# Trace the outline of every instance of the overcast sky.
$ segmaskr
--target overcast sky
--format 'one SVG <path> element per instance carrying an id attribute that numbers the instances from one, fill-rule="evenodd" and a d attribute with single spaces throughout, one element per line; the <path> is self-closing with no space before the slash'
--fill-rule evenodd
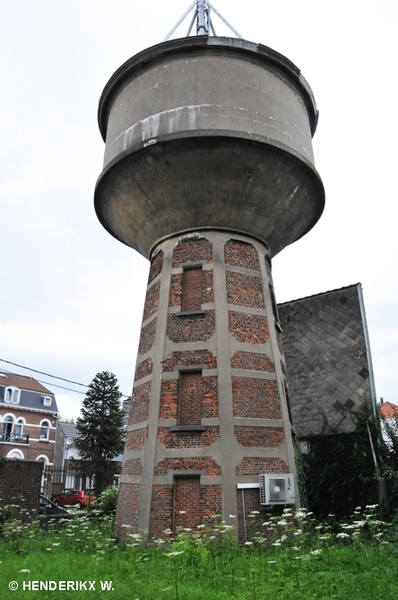
<path id="1" fill-rule="evenodd" d="M 0 246 L 1 266 L 0 319 L 0 359 L 86 384 L 101 370 L 114 371 L 124 394 L 131 393 L 149 262 L 113 238 L 100 225 L 93 209 L 93 191 L 102 167 L 104 145 L 97 126 L 97 102 L 108 79 L 123 62 L 146 47 L 159 43 L 188 8 L 191 0 L 138 2 L 134 0 L 16 0 L 2 3 L 0 26 L 1 51 L 0 140 L 1 169 L 0 188 L 1 210 Z M 211 0 L 215 6 L 246 39 L 267 45 L 285 55 L 300 68 L 313 90 L 321 116 L 314 140 L 315 161 L 326 188 L 326 208 L 320 221 L 308 235 L 285 250 L 273 260 L 274 282 L 278 303 L 361 282 L 363 286 L 377 394 L 398 405 L 398 259 L 396 161 L 398 133 L 396 76 L 398 9 L 397 0 L 337 0 L 323 3 L 313 0 L 269 2 L 254 0 Z M 54 386 L 76 387 L 0 361 L 0 368 L 37 377 L 55 392 L 62 417 L 78 417 L 83 396 Z M 216 33 L 228 34 L 215 17 Z M 175 37 L 186 35 L 187 21 Z"/>

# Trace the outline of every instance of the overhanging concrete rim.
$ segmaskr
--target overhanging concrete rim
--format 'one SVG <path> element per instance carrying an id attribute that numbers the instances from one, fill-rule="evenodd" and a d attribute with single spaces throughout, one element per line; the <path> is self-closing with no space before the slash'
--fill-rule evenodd
<path id="1" fill-rule="evenodd" d="M 312 135 L 315 133 L 318 120 L 318 112 L 313 92 L 298 67 L 283 55 L 266 46 L 245 40 L 236 38 L 209 36 L 198 36 L 196 37 L 186 37 L 161 43 L 146 49 L 130 58 L 114 73 L 105 86 L 100 98 L 98 112 L 98 123 L 103 140 L 106 141 L 107 125 L 109 113 L 114 97 L 129 78 L 147 69 L 152 65 L 174 56 L 182 56 L 190 54 L 206 53 L 232 55 L 240 55 L 263 65 L 268 64 L 284 73 L 295 85 L 303 97 L 307 107 Z"/>

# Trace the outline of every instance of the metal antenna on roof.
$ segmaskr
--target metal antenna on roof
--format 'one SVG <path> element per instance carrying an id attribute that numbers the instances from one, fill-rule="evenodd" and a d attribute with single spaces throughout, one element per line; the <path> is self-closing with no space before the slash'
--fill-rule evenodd
<path id="1" fill-rule="evenodd" d="M 186 37 L 190 36 L 195 22 L 196 20 L 196 32 L 198 36 L 207 35 L 216 35 L 211 16 L 211 11 L 213 11 L 224 24 L 239 38 L 244 38 L 221 14 L 208 0 L 195 0 L 186 11 L 167 35 L 163 41 L 168 41 L 173 34 L 191 12 L 193 10 L 193 15 Z"/>

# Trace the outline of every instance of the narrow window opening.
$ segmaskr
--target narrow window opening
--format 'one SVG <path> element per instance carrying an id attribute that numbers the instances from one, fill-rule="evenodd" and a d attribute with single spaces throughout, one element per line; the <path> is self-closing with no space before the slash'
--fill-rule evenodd
<path id="1" fill-rule="evenodd" d="M 202 514 L 202 504 L 201 493 L 200 476 L 188 476 L 174 477 L 173 494 L 173 527 L 174 533 L 187 528 L 196 529 L 201 522 Z"/>
<path id="2" fill-rule="evenodd" d="M 202 266 L 197 266 L 193 267 L 187 267 L 183 269 L 182 286 L 182 311 L 184 312 L 201 310 L 203 299 L 203 273 Z"/>
<path id="3" fill-rule="evenodd" d="M 202 371 L 192 371 L 187 372 L 180 372 L 179 387 L 179 400 L 178 423 L 179 426 L 193 426 L 201 424 L 201 419 L 203 392 L 203 382 Z"/>

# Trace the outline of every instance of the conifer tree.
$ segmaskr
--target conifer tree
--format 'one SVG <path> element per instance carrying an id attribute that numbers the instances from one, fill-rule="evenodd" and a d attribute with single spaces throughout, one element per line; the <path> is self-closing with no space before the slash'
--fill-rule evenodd
<path id="1" fill-rule="evenodd" d="M 116 376 L 108 371 L 104 371 L 97 374 L 90 384 L 81 408 L 81 414 L 76 422 L 76 428 L 79 435 L 76 439 L 76 445 L 80 454 L 80 460 L 79 469 L 82 475 L 89 472 L 95 476 L 95 492 L 97 496 L 102 492 L 105 486 L 110 484 L 114 475 L 111 460 L 124 451 L 124 414 L 121 404 L 121 394 Z"/>

